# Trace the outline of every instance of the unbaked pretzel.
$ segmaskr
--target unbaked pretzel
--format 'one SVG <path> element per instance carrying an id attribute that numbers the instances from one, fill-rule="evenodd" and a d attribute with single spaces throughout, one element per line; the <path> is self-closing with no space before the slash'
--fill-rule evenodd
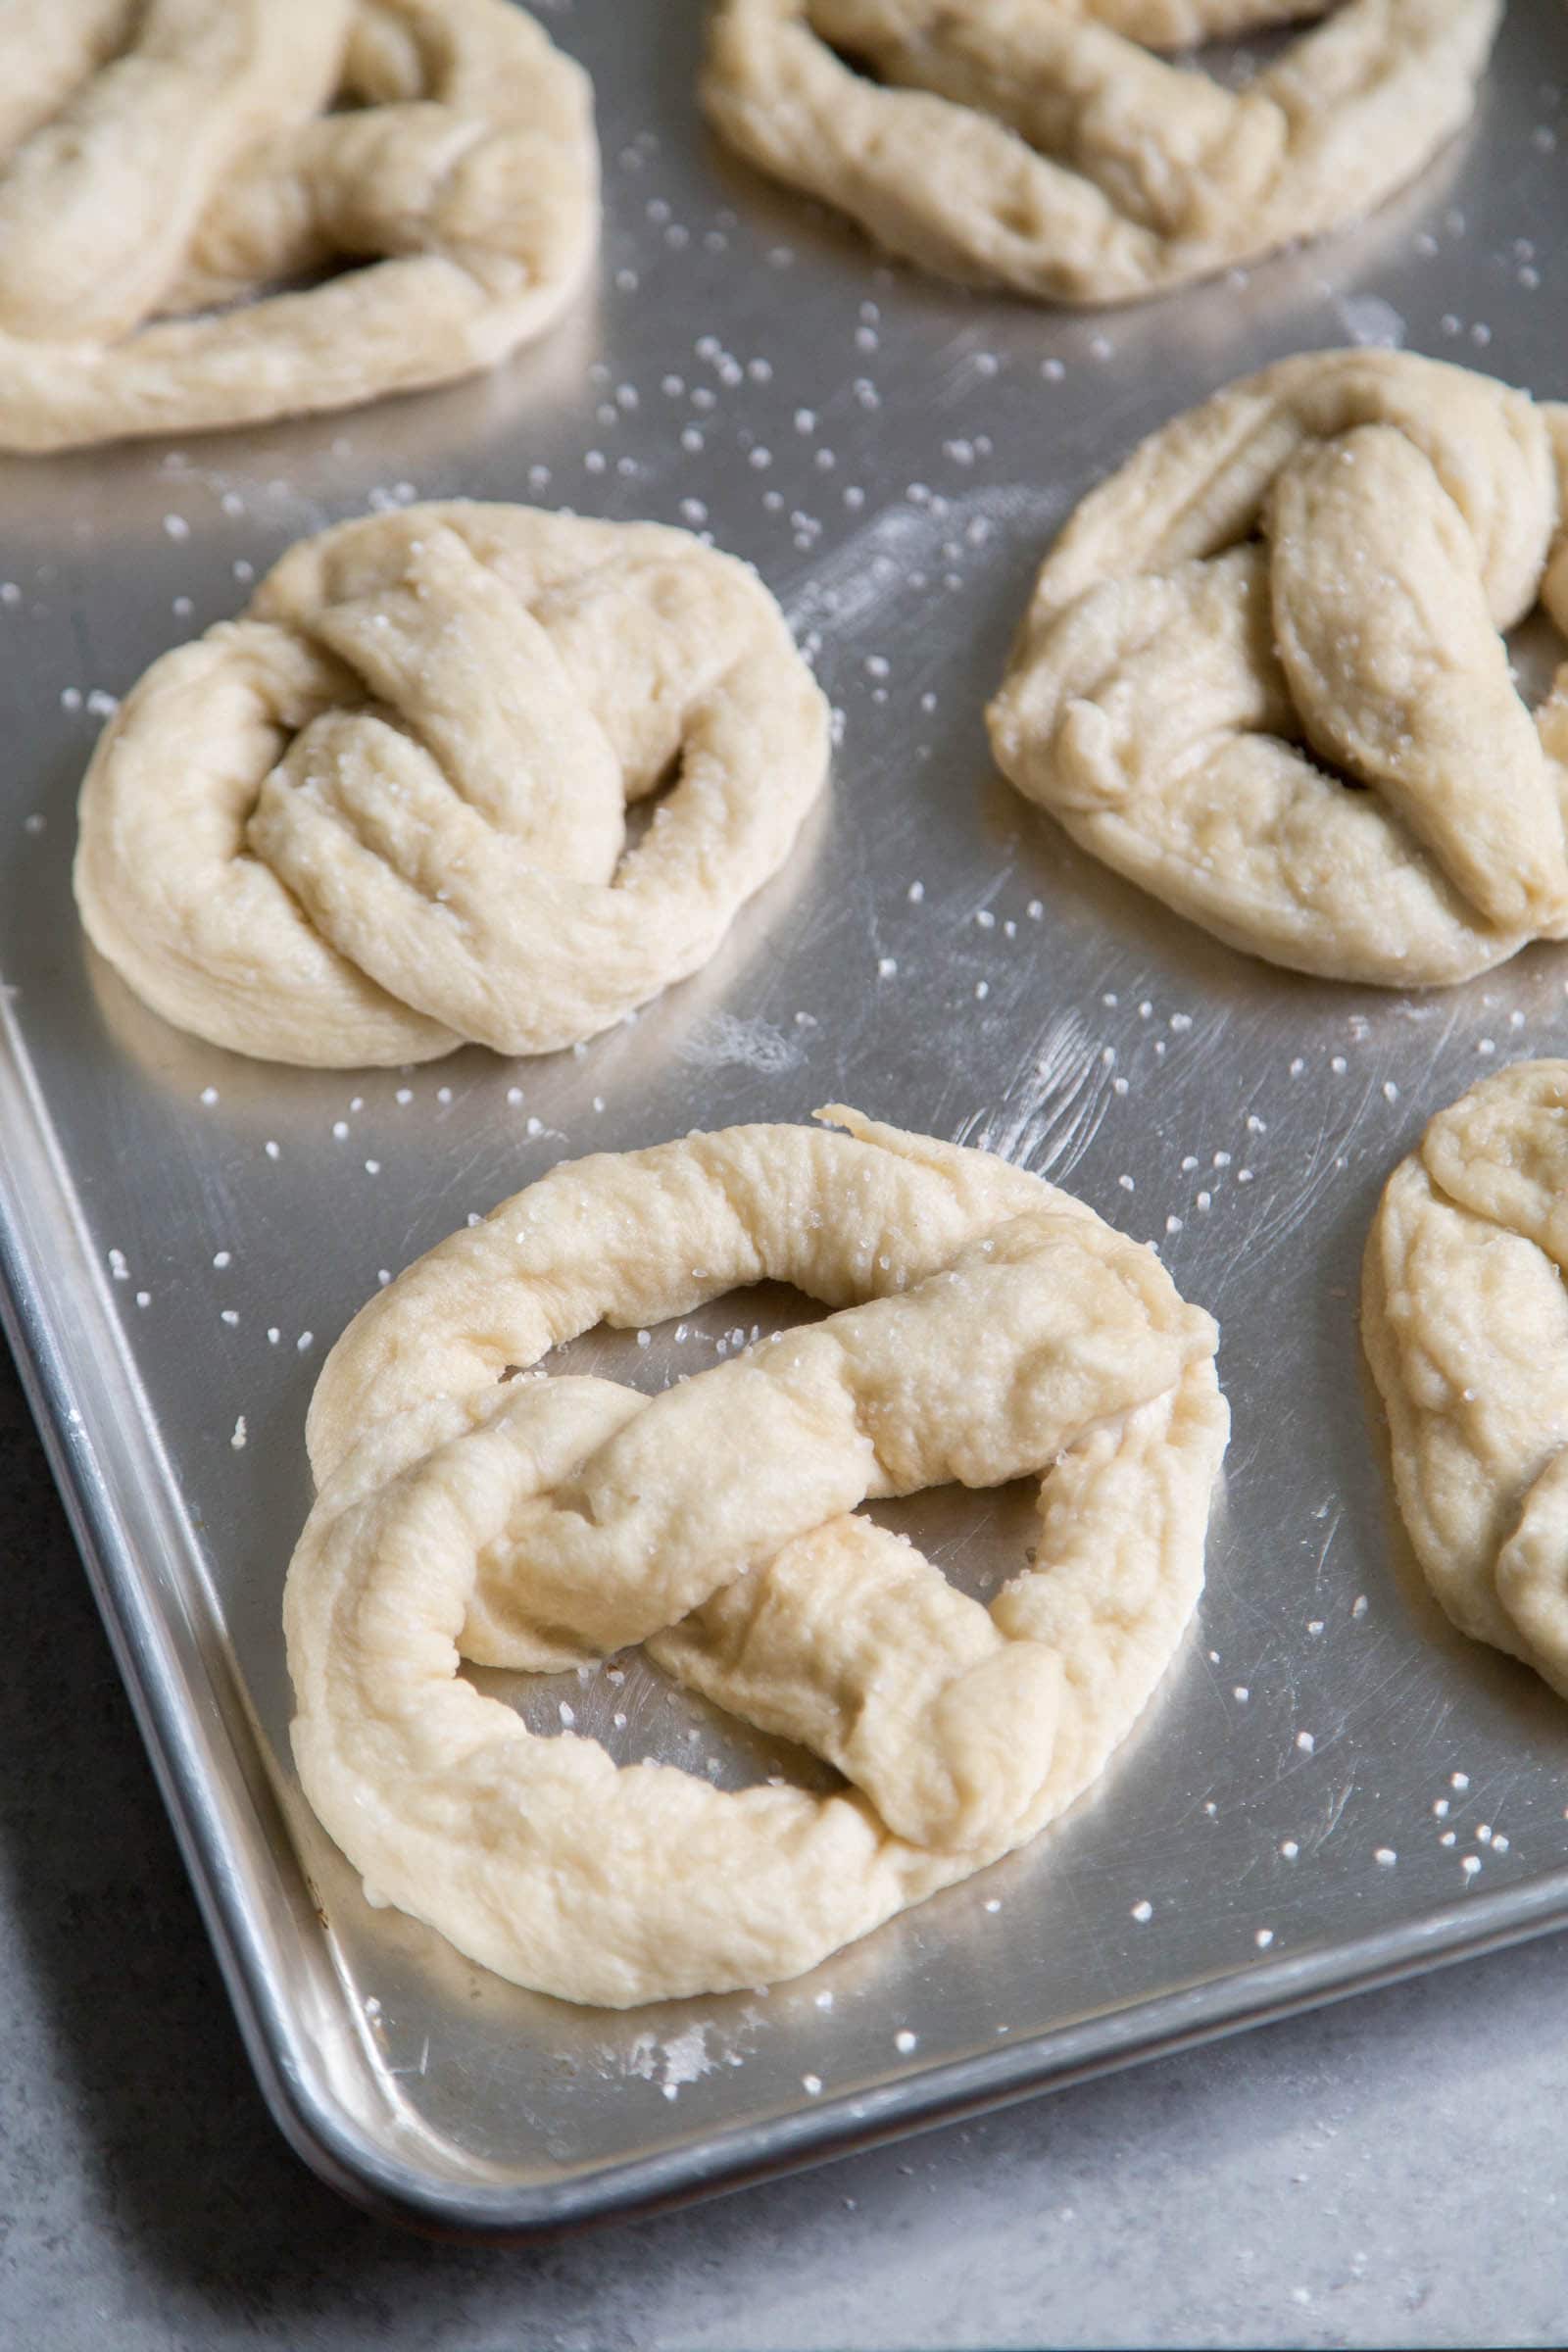
<path id="1" fill-rule="evenodd" d="M 827 772 L 827 710 L 771 598 L 750 570 L 679 530 L 453 502 L 357 519 L 294 546 L 258 589 L 247 615 L 158 661 L 105 729 L 82 788 L 75 891 L 87 932 L 142 999 L 176 1024 L 229 1049 L 283 1061 L 334 1066 L 418 1061 L 474 1039 L 507 1054 L 546 1052 L 594 1035 L 708 959 L 742 904 L 782 864 Z M 642 839 L 624 851 L 624 808 L 674 775 Z"/>
<path id="2" fill-rule="evenodd" d="M 1372 210 L 1414 174 L 1468 117 L 1500 13 L 1500 0 L 1350 0 L 1238 94 L 1146 52 L 1323 11 L 1296 0 L 715 0 L 703 97 L 717 129 L 762 170 L 849 213 L 886 248 L 948 277 L 1083 305 L 1136 299 L 1332 229 Z"/>
<path id="3" fill-rule="evenodd" d="M 1568 626 L 1568 558 L 1550 553 L 1564 511 L 1553 438 L 1568 459 L 1568 410 L 1544 407 L 1492 379 L 1404 353 L 1328 352 L 1293 358 L 1232 386 L 1156 432 L 1078 509 L 1046 561 L 989 724 L 1002 769 L 1094 854 L 1228 942 L 1297 969 L 1392 986 L 1451 983 L 1500 962 L 1532 938 L 1568 935 L 1568 668 L 1534 720 L 1514 689 L 1502 635 L 1540 600 Z"/>
<path id="4" fill-rule="evenodd" d="M 1568 1060 L 1526 1061 L 1487 1077 L 1430 1122 L 1419 1149 L 1397 1166 L 1385 1189 L 1369 1239 L 1363 1270 L 1363 1336 L 1387 1412 L 1399 1508 L 1423 1570 L 1441 1606 L 1465 1633 L 1522 1659 L 1568 1697 Z"/>
<path id="5" fill-rule="evenodd" d="M 232 426 L 443 382 L 494 364 L 551 324 L 578 289 L 597 247 L 598 163 L 588 80 L 528 17 L 506 0 L 8 0 L 0 15 L 0 449 L 43 451 L 129 435 Z M 350 260 L 371 264 L 314 285 L 271 291 Z"/>
<path id="6" fill-rule="evenodd" d="M 370 1886 L 504 1976 L 574 2000 L 621 2004 L 786 1978 L 1031 1837 L 1097 1777 L 1167 1669 L 1201 1588 L 1204 1527 L 1227 1426 L 1209 1317 L 1182 1301 L 1155 1257 L 1040 1180 L 991 1157 L 832 1110 L 849 1133 L 760 1125 L 564 1165 L 422 1258 L 365 1308 L 328 1357 L 310 1411 L 310 1453 L 321 1490 L 289 1570 L 285 1613 L 299 1774 L 313 1808 Z M 774 1784 L 731 1793 L 652 1763 L 620 1769 L 585 1737 L 540 1738 L 458 1676 L 459 1655 L 508 1667 L 552 1668 L 639 1640 L 677 1678 L 768 1732 L 808 1743 L 853 1784 L 825 1798 Z M 593 1324 L 649 1325 L 764 1277 L 783 1279 L 838 1311 L 651 1398 L 599 1379 L 504 1380 Z M 959 1595 L 914 1548 L 854 1514 L 858 1502 L 955 1479 L 979 1488 L 1023 1475 L 1041 1478 L 1039 1549 L 987 1609 Z"/>

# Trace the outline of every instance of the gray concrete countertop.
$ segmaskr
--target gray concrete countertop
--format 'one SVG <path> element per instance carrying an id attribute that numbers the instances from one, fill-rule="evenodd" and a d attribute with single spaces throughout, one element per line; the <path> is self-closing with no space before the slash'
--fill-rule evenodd
<path id="1" fill-rule="evenodd" d="M 307 2352 L 372 2344 L 393 2352 L 991 2352 L 1038 2346 L 1562 2345 L 1568 2321 L 1567 1985 L 1560 1937 L 1537 1943 L 870 2155 L 662 2219 L 521 2253 L 429 2244 L 360 2216 L 312 2179 L 277 2136 L 255 2089 L 158 1795 L 13 1373 L 0 1362 L 0 1656 L 5 1760 L 0 1800 L 0 2344 L 28 2352 L 218 2352 L 258 2345 Z"/>

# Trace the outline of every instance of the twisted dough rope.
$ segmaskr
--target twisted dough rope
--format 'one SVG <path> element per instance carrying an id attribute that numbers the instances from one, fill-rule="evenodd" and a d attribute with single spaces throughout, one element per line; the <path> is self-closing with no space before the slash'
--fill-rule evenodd
<path id="1" fill-rule="evenodd" d="M 1568 935 L 1568 668 L 1533 720 L 1514 690 L 1501 632 L 1541 602 L 1568 627 L 1568 553 L 1557 547 L 1568 468 L 1568 409 L 1544 407 L 1491 379 L 1404 353 L 1330 352 L 1293 358 L 1232 386 L 1152 435 L 1077 511 L 1047 559 L 989 722 L 996 759 L 1010 780 L 1098 857 L 1226 941 L 1295 969 L 1392 986 L 1452 983 L 1506 959 L 1531 938 Z M 1351 793 L 1318 762 L 1322 759 L 1372 790 Z"/>
<path id="2" fill-rule="evenodd" d="M 1363 1268 L 1363 1335 L 1368 1357 L 1388 1414 L 1398 1506 L 1424 1572 L 1440 1604 L 1464 1633 L 1524 1660 L 1562 1695 L 1568 1695 L 1568 1060 L 1523 1062 L 1490 1076 L 1430 1121 L 1420 1147 L 1391 1175 L 1372 1226 Z"/>
<path id="3" fill-rule="evenodd" d="M 320 1492 L 290 1567 L 284 1611 L 300 1778 L 315 1811 L 371 1888 L 507 1978 L 575 2000 L 619 2005 L 785 1978 L 1030 1838 L 1095 1780 L 1168 1668 L 1200 1592 L 1209 1495 L 1228 1431 L 1209 1317 L 1181 1301 L 1156 1258 L 1041 1180 L 990 1157 L 831 1110 L 849 1134 L 784 1126 L 740 1128 L 563 1166 L 428 1254 L 366 1306 L 327 1359 L 311 1407 L 308 1442 Z M 771 1733 L 809 1743 L 855 1785 L 823 1799 L 779 1785 L 723 1793 L 672 1767 L 615 1765 L 585 1737 L 539 1738 L 458 1676 L 459 1655 L 510 1667 L 551 1667 L 638 1639 L 677 1678 Z M 503 1381 L 596 1322 L 647 1326 L 767 1277 L 841 1310 L 651 1398 L 600 1380 Z M 985 1610 L 956 1592 L 915 1549 L 852 1514 L 858 1501 L 955 1478 L 977 1488 L 1027 1474 L 1041 1477 L 1039 1552 Z"/>
<path id="4" fill-rule="evenodd" d="M 250 1055 L 323 1066 L 403 1063 L 440 1055 L 469 1038 L 507 1054 L 546 1052 L 593 1035 L 708 960 L 742 904 L 783 863 L 827 772 L 828 711 L 770 596 L 748 569 L 676 529 L 577 519 L 518 508 L 451 502 L 355 520 L 294 546 L 261 584 L 246 615 L 157 661 L 106 728 L 83 784 L 74 887 L 87 933 L 141 998 L 181 1028 Z M 624 852 L 624 806 L 661 786 L 676 774 L 643 838 Z"/>
<path id="5" fill-rule="evenodd" d="M 765 172 L 847 212 L 887 249 L 951 278 L 1076 304 L 1135 300 L 1332 229 L 1372 210 L 1416 172 L 1468 117 L 1500 13 L 1500 0 L 1351 0 L 1237 95 L 1147 54 L 1138 42 L 1162 47 L 1250 29 L 1315 11 L 1290 0 L 716 0 L 702 96 L 721 135 Z M 849 69 L 835 49 L 865 62 L 876 81 Z"/>
<path id="6" fill-rule="evenodd" d="M 576 293 L 598 246 L 598 160 L 587 77 L 509 0 L 9 0 L 0 15 L 0 448 L 35 453 L 130 435 L 232 426 L 443 382 L 493 365 L 551 324 Z M 375 262 L 301 291 L 267 292 L 342 260 Z"/>

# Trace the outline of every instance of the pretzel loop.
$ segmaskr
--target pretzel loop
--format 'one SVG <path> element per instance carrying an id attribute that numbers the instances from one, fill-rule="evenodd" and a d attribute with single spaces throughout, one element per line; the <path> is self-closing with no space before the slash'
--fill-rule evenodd
<path id="1" fill-rule="evenodd" d="M 1564 509 L 1553 446 L 1557 416 L 1498 383 L 1406 354 L 1324 353 L 1288 361 L 1231 387 L 1155 434 L 1080 507 L 1044 564 L 989 726 L 1003 770 L 1096 854 L 1230 942 L 1296 968 L 1391 985 L 1447 983 L 1503 960 L 1531 937 L 1568 935 L 1564 740 L 1568 670 L 1535 720 L 1518 698 L 1501 635 L 1540 600 L 1568 622 L 1563 570 L 1547 562 Z"/>
<path id="2" fill-rule="evenodd" d="M 1263 255 L 1298 238 L 1319 235 L 1371 210 L 1413 175 L 1468 117 L 1498 20 L 1497 0 L 1348 0 L 1237 94 L 1148 53 L 1322 12 L 1288 0 L 716 0 L 703 98 L 718 129 L 760 168 L 847 212 L 890 250 L 959 280 L 1083 305 L 1131 300 Z"/>
<path id="3" fill-rule="evenodd" d="M 291 1566 L 285 1609 L 300 1774 L 315 1810 L 372 1886 L 503 1974 L 571 1998 L 623 2003 L 798 1973 L 883 1918 L 1022 1842 L 1096 1777 L 1163 1674 L 1197 1597 L 1210 1487 L 1225 1438 L 1211 1323 L 1180 1299 L 1155 1259 L 1036 1177 L 837 1110 L 850 1135 L 746 1128 L 562 1168 L 433 1252 L 371 1302 L 331 1354 L 313 1404 L 311 1439 L 322 1490 Z M 641 1638 L 660 1666 L 761 1730 L 811 1746 L 853 1785 L 826 1798 L 772 1785 L 731 1794 L 652 1764 L 622 1768 L 578 1735 L 544 1740 L 457 1676 L 458 1655 L 514 1668 L 557 1667 Z M 495 1383 L 497 1353 L 517 1365 L 597 1319 L 655 1319 L 768 1274 L 855 1304 L 652 1397 L 580 1377 Z M 1040 1549 L 988 1609 L 963 1596 L 910 1545 L 855 1514 L 858 1501 L 955 1478 L 978 1488 L 1022 1475 L 1042 1479 Z"/>
<path id="4" fill-rule="evenodd" d="M 130 434 L 234 425 L 447 380 L 493 363 L 552 322 L 579 287 L 597 241 L 598 171 L 587 80 L 527 16 L 502 0 L 11 0 L 0 29 L 0 448 L 39 451 Z M 347 263 L 370 264 L 298 291 L 273 290 Z"/>
<path id="5" fill-rule="evenodd" d="M 826 710 L 768 595 L 741 566 L 675 531 L 457 505 L 417 508 L 342 526 L 290 552 L 256 594 L 250 615 L 157 662 L 105 732 L 83 788 L 76 888 L 88 933 L 145 1000 L 182 1026 L 245 1053 L 331 1066 L 422 1059 L 471 1038 L 505 1053 L 543 1052 L 594 1034 L 707 959 L 739 906 L 782 862 L 826 771 Z M 669 784 L 641 841 L 626 847 L 624 808 Z"/>
<path id="6" fill-rule="evenodd" d="M 1481 1082 L 1430 1122 L 1419 1148 L 1391 1176 L 1371 1230 L 1363 1274 L 1363 1329 L 1368 1356 L 1386 1406 L 1400 1511 L 1436 1598 L 1462 1631 L 1523 1660 L 1568 1697 L 1568 1061 L 1543 1060 L 1517 1064 Z"/>

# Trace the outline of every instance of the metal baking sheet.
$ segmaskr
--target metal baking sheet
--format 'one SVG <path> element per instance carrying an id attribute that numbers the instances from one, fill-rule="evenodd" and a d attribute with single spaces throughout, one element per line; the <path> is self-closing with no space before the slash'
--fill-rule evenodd
<path id="1" fill-rule="evenodd" d="M 0 468 L 1 1183 L 12 1330 L 267 2092 L 301 2152 L 350 2192 L 431 2225 L 521 2233 L 738 2180 L 1128 2059 L 1568 1918 L 1568 1717 L 1527 1673 L 1450 1634 L 1423 1593 L 1394 1517 L 1357 1344 L 1356 1262 L 1380 1181 L 1431 1112 L 1486 1068 L 1568 1044 L 1568 955 L 1545 949 L 1468 988 L 1409 999 L 1301 981 L 1228 953 L 1093 865 L 992 773 L 979 717 L 1042 543 L 1081 491 L 1155 422 L 1274 355 L 1346 340 L 1399 341 L 1562 396 L 1568 48 L 1556 0 L 1515 0 L 1472 133 L 1358 232 L 1138 310 L 1083 318 L 956 294 L 880 265 L 853 232 L 727 161 L 694 117 L 699 0 L 556 0 L 547 22 L 595 74 L 607 166 L 608 225 L 599 284 L 548 345 L 485 382 L 318 423 Z M 379 1277 L 563 1156 L 751 1118 L 798 1118 L 830 1100 L 999 1151 L 1059 1180 L 1160 1251 L 1183 1291 L 1220 1315 L 1235 1432 L 1200 1620 L 1153 1711 L 1095 1798 L 1029 1851 L 901 1920 L 796 1985 L 619 2016 L 572 2009 L 502 1984 L 397 1912 L 375 1911 L 298 1801 L 287 1759 L 279 1586 L 308 1500 L 301 1420 L 324 1348 Z M 84 953 L 68 892 L 75 790 L 103 706 L 167 646 L 239 608 L 251 578 L 299 534 L 371 504 L 460 493 L 689 523 L 756 563 L 785 604 L 844 719 L 833 792 L 792 861 L 704 974 L 586 1051 L 509 1066 L 476 1051 L 407 1074 L 303 1075 L 230 1058 L 168 1030 Z M 542 1729 L 568 1694 L 580 1729 L 738 1785 L 771 1752 L 638 1667 L 623 1688 L 561 1677 L 515 1694 Z M 982 1592 L 1017 1562 L 1027 1513 L 1010 1494 L 924 1497 L 900 1519 Z M 734 1298 L 641 1352 L 621 1337 L 582 1343 L 573 1359 L 642 1385 L 696 1367 L 791 1302 Z"/>

